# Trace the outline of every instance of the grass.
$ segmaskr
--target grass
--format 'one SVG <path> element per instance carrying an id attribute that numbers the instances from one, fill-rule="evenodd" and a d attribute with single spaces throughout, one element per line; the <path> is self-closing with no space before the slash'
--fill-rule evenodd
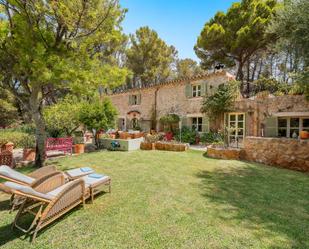
<path id="1" fill-rule="evenodd" d="M 262 165 L 236 161 L 215 160 L 204 157 L 202 153 L 197 151 L 179 152 L 149 151 L 138 151 L 134 152 L 99 152 L 54 160 L 60 169 L 65 169 L 84 166 L 91 166 L 98 172 L 112 176 L 112 194 L 99 195 L 93 204 L 88 204 L 83 208 L 77 208 L 41 232 L 33 245 L 18 232 L 9 230 L 15 214 L 8 214 L 8 196 L 0 194 L 0 248 L 7 248 L 149 248 L 309 248 L 309 175 Z"/>

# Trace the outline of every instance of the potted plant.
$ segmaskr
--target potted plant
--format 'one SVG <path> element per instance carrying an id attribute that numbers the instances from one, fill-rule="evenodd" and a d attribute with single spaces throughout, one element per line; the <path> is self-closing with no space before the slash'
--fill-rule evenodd
<path id="1" fill-rule="evenodd" d="M 35 137 L 30 135 L 28 136 L 26 136 L 22 142 L 23 152 L 23 161 L 33 161 L 35 160 L 36 152 L 35 145 L 36 147 L 35 138 Z"/>
<path id="2" fill-rule="evenodd" d="M 174 135 L 173 132 L 173 125 L 177 124 L 180 120 L 179 116 L 175 114 L 168 114 L 166 115 L 161 117 L 160 120 L 160 121 L 164 126 L 166 133 L 165 132 L 165 137 L 167 141 L 171 141 L 172 140 Z"/>
<path id="3" fill-rule="evenodd" d="M 300 138 L 303 139 L 308 139 L 309 137 L 309 132 L 307 131 L 300 131 Z"/>
<path id="4" fill-rule="evenodd" d="M 74 148 L 74 152 L 75 154 L 79 154 L 84 153 L 85 149 L 84 136 L 83 138 L 82 133 L 75 133 L 75 136 L 73 138 Z"/>

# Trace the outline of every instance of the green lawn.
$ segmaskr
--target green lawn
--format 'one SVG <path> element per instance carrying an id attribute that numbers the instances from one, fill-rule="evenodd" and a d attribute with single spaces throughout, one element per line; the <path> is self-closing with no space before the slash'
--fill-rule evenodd
<path id="1" fill-rule="evenodd" d="M 309 248 L 309 175 L 282 169 L 236 161 L 215 160 L 204 157 L 202 153 L 197 151 L 179 152 L 149 151 L 138 151 L 134 152 L 99 152 L 73 157 L 67 157 L 54 161 L 60 169 L 88 166 L 92 167 L 98 172 L 112 176 L 112 193 L 100 195 L 96 198 L 94 204 L 88 204 L 83 208 L 77 208 L 41 232 L 33 245 L 18 232 L 10 230 L 10 225 L 16 212 L 9 215 L 8 206 L 8 196 L 0 193 L 0 248 L 7 248 L 99 248 L 242 248 Z"/>

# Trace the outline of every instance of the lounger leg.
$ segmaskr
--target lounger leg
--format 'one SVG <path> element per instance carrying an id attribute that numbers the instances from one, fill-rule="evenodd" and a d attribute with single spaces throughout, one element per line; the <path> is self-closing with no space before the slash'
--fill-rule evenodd
<path id="1" fill-rule="evenodd" d="M 94 192 L 92 188 L 90 190 L 91 199 L 91 203 L 93 203 L 94 199 Z"/>

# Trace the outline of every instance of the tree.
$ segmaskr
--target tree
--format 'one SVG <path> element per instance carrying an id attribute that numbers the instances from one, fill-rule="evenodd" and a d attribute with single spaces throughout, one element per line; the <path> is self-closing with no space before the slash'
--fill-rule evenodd
<path id="1" fill-rule="evenodd" d="M 282 50 L 286 47 L 290 48 L 297 54 L 298 64 L 303 65 L 300 67 L 298 66 L 294 72 L 297 76 L 296 80 L 300 85 L 303 90 L 306 94 L 309 100 L 309 16 L 308 11 L 309 5 L 309 1 L 305 0 L 287 0 L 282 7 L 278 12 L 269 29 L 269 32 L 277 34 L 280 36 L 279 42 L 280 42 L 279 46 Z"/>
<path id="2" fill-rule="evenodd" d="M 218 63 L 222 63 L 228 66 L 237 65 L 237 73 L 236 78 L 243 83 L 244 79 L 244 67 L 253 55 L 260 51 L 265 49 L 269 43 L 274 41 L 274 36 L 266 31 L 276 8 L 276 0 L 243 0 L 239 3 L 235 3 L 228 9 L 227 13 L 219 12 L 208 22 L 205 25 L 199 37 L 195 46 L 195 51 L 197 55 L 202 61 L 202 68 L 211 68 Z"/>
<path id="3" fill-rule="evenodd" d="M 147 85 L 155 83 L 166 80 L 172 73 L 172 65 L 175 61 L 176 51 L 173 46 L 168 46 L 163 40 L 159 38 L 158 33 L 148 27 L 142 27 L 137 30 L 135 34 L 130 35 L 131 45 L 127 52 L 127 64 L 128 68 L 132 70 L 133 74 L 133 84 Z"/>
<path id="4" fill-rule="evenodd" d="M 64 133 L 68 136 L 72 136 L 73 133 L 81 124 L 79 117 L 83 103 L 81 100 L 73 96 L 67 96 L 66 98 L 54 105 L 48 107 L 44 109 L 44 117 L 48 131 L 56 133 Z"/>
<path id="5" fill-rule="evenodd" d="M 96 135 L 97 131 L 101 129 L 107 130 L 107 129 L 115 127 L 115 123 L 117 112 L 116 110 L 109 99 L 105 98 L 102 102 L 97 98 L 92 101 L 87 102 L 83 104 L 81 109 L 80 110 L 79 118 L 80 122 L 86 126 L 88 130 L 89 129 L 94 131 L 94 135 L 97 147 L 98 145 L 99 147 L 98 139 Z"/>
<path id="6" fill-rule="evenodd" d="M 0 127 L 5 127 L 10 125 L 17 121 L 19 119 L 19 115 L 18 110 L 16 107 L 14 96 L 9 92 L 6 90 L 0 88 Z"/>
<path id="7" fill-rule="evenodd" d="M 213 95 L 209 95 L 204 98 L 201 110 L 202 113 L 206 113 L 206 115 L 210 118 L 214 119 L 226 112 L 229 112 L 233 106 L 234 101 L 237 96 L 238 89 L 237 82 L 231 83 L 233 82 L 229 82 L 226 84 L 221 84 Z"/>
<path id="8" fill-rule="evenodd" d="M 187 58 L 188 59 L 183 59 L 177 60 L 176 64 L 177 76 L 178 78 L 185 77 L 191 77 L 194 75 L 199 74 L 203 72 L 201 68 L 197 65 L 197 62 L 191 59 Z"/>
<path id="9" fill-rule="evenodd" d="M 104 49 L 96 49 L 101 44 L 105 44 L 119 36 L 120 24 L 125 11 L 120 8 L 117 0 L 79 0 L 73 1 L 69 0 L 49 1 L 40 0 L 30 1 L 14 0 L 16 1 L 0 0 L 0 86 L 10 90 L 23 107 L 31 116 L 36 126 L 36 166 L 42 166 L 45 159 L 45 143 L 46 135 L 45 122 L 42 113 L 45 101 L 52 95 L 63 89 L 73 92 L 83 93 L 95 89 L 100 85 L 115 86 L 125 81 L 126 70 L 115 67 L 104 61 Z"/>

